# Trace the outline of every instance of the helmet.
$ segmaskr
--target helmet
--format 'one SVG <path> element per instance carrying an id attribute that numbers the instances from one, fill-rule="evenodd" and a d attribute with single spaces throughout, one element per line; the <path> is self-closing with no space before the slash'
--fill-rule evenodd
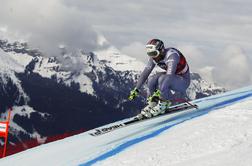
<path id="1" fill-rule="evenodd" d="M 163 41 L 162 41 L 158 39 L 154 39 L 150 40 L 146 45 L 147 53 L 147 55 L 153 58 L 158 57 L 165 47 L 164 48 L 164 44 Z"/>

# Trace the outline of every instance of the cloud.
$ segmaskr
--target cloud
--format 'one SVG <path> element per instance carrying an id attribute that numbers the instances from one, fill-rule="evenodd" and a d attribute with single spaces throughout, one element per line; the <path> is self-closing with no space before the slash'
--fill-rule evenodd
<path id="1" fill-rule="evenodd" d="M 64 0 L 64 4 L 84 13 L 90 24 L 94 26 L 95 29 L 103 33 L 108 40 L 120 47 L 128 45 L 132 42 L 146 42 L 151 38 L 156 36 L 164 40 L 171 40 L 176 43 L 178 42 L 189 41 L 197 44 L 202 43 L 207 44 L 207 42 L 214 43 L 231 42 L 238 42 L 243 41 L 244 37 L 248 42 L 252 40 L 241 30 L 246 30 L 251 34 L 251 24 L 249 24 L 250 16 L 252 13 L 249 7 L 252 5 L 252 2 L 246 1 L 239 2 L 234 0 L 229 1 L 221 0 L 217 2 L 208 0 L 209 1 L 193 0 L 188 1 L 184 0 L 180 1 L 172 0 L 165 1 L 161 0 L 157 0 L 154 2 L 150 0 L 138 0 L 140 1 L 130 0 L 125 1 L 119 0 L 107 0 L 106 3 L 102 3 L 98 0 L 94 0 L 88 3 L 82 0 L 74 0 L 72 1 Z"/>
<path id="2" fill-rule="evenodd" d="M 27 0 L 20 1 L 14 0 L 10 0 L 1 2 L 0 13 L 0 23 L 2 38 L 5 34 L 9 38 L 10 36 L 17 39 L 22 39 L 27 41 L 34 47 L 40 48 L 43 51 L 50 56 L 59 54 L 58 45 L 66 45 L 69 50 L 77 48 L 82 48 L 88 51 L 94 50 L 97 46 L 97 34 L 87 22 L 83 18 L 82 13 L 76 10 L 73 10 L 64 5 L 60 0 L 44 0 L 42 4 L 41 1 Z"/>
<path id="3" fill-rule="evenodd" d="M 152 38 L 159 38 L 164 41 L 167 47 L 178 47 L 186 56 L 193 72 L 201 72 L 217 82 L 224 83 L 227 75 L 230 76 L 228 71 L 232 70 L 231 65 L 224 65 L 230 70 L 221 70 L 221 64 L 217 64 L 213 61 L 223 61 L 222 57 L 226 54 L 224 49 L 233 45 L 243 50 L 239 56 L 233 58 L 243 63 L 242 57 L 246 57 L 247 60 L 244 65 L 236 64 L 241 66 L 239 70 L 246 71 L 252 60 L 248 58 L 252 51 L 251 45 L 252 41 L 252 25 L 251 21 L 252 11 L 251 9 L 252 1 L 246 0 L 242 1 L 232 0 L 205 1 L 199 0 L 183 0 L 179 1 L 175 0 L 156 0 L 155 2 L 152 0 L 108 0 L 104 1 L 96 0 L 89 1 L 77 0 L 46 0 L 42 1 L 34 0 L 2 0 L 0 8 L 0 37 L 6 36 L 13 38 L 20 38 L 29 41 L 33 46 L 41 49 L 51 56 L 58 53 L 57 45 L 65 45 L 67 49 L 72 50 L 76 48 L 81 48 L 87 51 L 91 51 L 100 48 L 101 43 L 98 33 L 123 52 L 145 62 L 146 58 L 144 44 Z M 249 77 L 242 74 L 238 75 L 245 78 L 238 79 L 231 77 L 230 83 L 237 88 L 246 84 Z M 217 71 L 223 72 L 220 77 L 217 73 Z M 229 58 L 229 64 L 234 64 Z M 239 50 L 228 48 L 232 51 Z"/>
<path id="4" fill-rule="evenodd" d="M 216 68 L 213 66 L 206 66 L 201 68 L 200 68 L 198 72 L 199 74 L 200 72 L 201 77 L 205 80 L 206 80 L 211 83 L 215 83 L 219 81 L 216 81 L 213 75 L 213 70 Z M 220 85 L 220 84 L 221 83 L 217 84 Z"/>
<path id="5" fill-rule="evenodd" d="M 134 42 L 129 45 L 125 46 L 121 48 L 122 53 L 123 53 L 130 56 L 134 57 L 139 60 L 142 61 L 147 62 L 148 58 L 146 53 L 145 44 L 138 42 Z"/>
<path id="6" fill-rule="evenodd" d="M 244 86 L 252 84 L 252 76 L 251 72 L 252 70 L 251 61 L 250 57 L 246 54 L 240 46 L 236 45 L 227 45 L 224 49 L 219 52 L 221 53 L 213 52 L 209 52 L 211 53 L 205 51 L 199 47 L 193 45 L 187 44 L 189 45 L 183 45 L 177 46 L 185 55 L 190 66 L 191 71 L 199 73 L 207 81 L 216 83 L 228 89 L 233 89 Z"/>
<path id="7" fill-rule="evenodd" d="M 232 89 L 237 87 L 241 87 L 245 85 L 251 85 L 252 83 L 251 74 L 252 68 L 251 63 L 249 58 L 240 47 L 233 45 L 229 45 L 225 50 L 220 56 L 220 57 L 216 62 L 216 67 L 213 71 L 213 76 L 216 80 L 216 81 L 220 83 L 226 87 Z"/>

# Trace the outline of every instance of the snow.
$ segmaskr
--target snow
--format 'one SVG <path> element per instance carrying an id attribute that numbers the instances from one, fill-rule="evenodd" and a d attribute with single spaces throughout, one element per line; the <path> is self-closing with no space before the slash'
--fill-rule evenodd
<path id="1" fill-rule="evenodd" d="M 43 77 L 47 78 L 51 78 L 51 76 L 57 74 L 57 72 L 53 69 L 56 68 L 59 66 L 56 62 L 51 63 L 47 63 L 49 62 L 49 58 L 41 57 L 36 57 L 36 58 L 39 63 L 36 63 L 35 67 L 33 71 L 34 73 L 38 73 Z"/>
<path id="2" fill-rule="evenodd" d="M 19 72 L 23 72 L 24 70 L 24 66 L 25 64 L 21 63 L 25 61 L 20 60 L 26 58 L 26 56 L 19 58 L 13 54 L 12 53 L 8 53 L 4 52 L 1 48 L 0 50 L 0 60 L 1 58 L 0 65 L 1 71 L 10 71 L 8 70 Z M 20 61 L 15 60 L 14 57 L 17 57 L 15 58 L 19 60 Z"/>
<path id="3" fill-rule="evenodd" d="M 97 75 L 97 71 L 106 74 L 106 70 L 105 69 L 107 66 L 113 68 L 113 70 L 122 72 L 127 71 L 131 71 L 130 75 L 124 75 L 130 79 L 134 78 L 136 82 L 137 77 L 144 68 L 145 64 L 132 57 L 126 55 L 121 53 L 118 49 L 113 46 L 109 46 L 102 50 L 96 51 L 95 54 L 90 53 L 86 53 L 82 50 L 76 50 L 75 52 L 64 54 L 61 60 L 54 57 L 46 57 L 38 56 L 34 57 L 27 54 L 11 52 L 5 52 L 2 50 L 0 50 L 0 57 L 2 61 L 0 63 L 0 74 L 4 73 L 8 75 L 14 75 L 14 73 L 23 73 L 27 65 L 32 61 L 36 62 L 34 68 L 33 72 L 36 73 L 45 78 L 57 78 L 57 81 L 65 83 L 65 85 L 69 86 L 73 83 L 76 83 L 80 85 L 80 92 L 86 93 L 91 95 L 96 96 L 95 91 L 93 85 L 94 81 L 99 84 L 99 76 Z M 188 94 L 189 98 L 194 99 L 198 93 L 206 93 L 206 96 L 210 95 L 212 91 L 213 92 L 222 92 L 221 88 L 215 85 L 207 83 L 203 80 L 200 79 L 196 80 L 192 80 L 191 86 L 188 89 Z M 99 41 L 101 45 L 106 45 L 107 41 L 103 36 L 100 36 Z M 152 73 L 153 74 L 162 71 L 159 67 L 156 67 Z M 90 73 L 95 74 L 95 80 L 87 75 Z M 24 46 L 14 45 L 18 48 Z M 65 46 L 60 45 L 61 49 Z"/>
<path id="4" fill-rule="evenodd" d="M 81 134 L 34 148 L 28 150 L 5 158 L 0 160 L 0 165 L 10 166 L 49 165 L 66 166 L 79 165 L 84 166 L 88 165 L 111 166 L 139 165 L 182 166 L 184 165 L 195 166 L 205 165 L 210 166 L 222 165 L 233 166 L 248 166 L 252 165 L 252 157 L 251 159 L 252 146 L 252 86 L 218 95 L 205 98 L 194 101 L 199 107 L 199 109 L 192 109 L 182 112 L 170 114 L 117 129 L 111 132 L 97 136 L 91 136 L 90 134 L 96 132 L 96 129 L 85 132 Z M 131 119 L 126 119 L 102 127 L 100 128 L 110 127 L 113 125 L 118 125 Z"/>
<path id="5" fill-rule="evenodd" d="M 27 131 L 19 125 L 19 124 L 14 121 L 13 120 L 14 116 L 17 115 L 25 117 L 30 118 L 31 114 L 35 112 L 37 112 L 41 117 L 45 118 L 45 116 L 49 116 L 49 114 L 45 113 L 40 113 L 36 111 L 31 107 L 27 105 L 22 105 L 24 106 L 15 106 L 12 108 L 10 120 L 11 120 L 10 127 L 10 131 L 11 133 L 15 133 L 15 135 L 19 135 L 19 133 L 24 133 L 28 134 L 31 138 L 35 138 L 41 143 L 45 142 L 46 141 L 46 137 L 43 137 L 40 135 L 38 133 L 34 128 L 32 133 L 25 132 Z M 0 119 L 7 119 L 7 111 L 3 114 L 2 113 Z"/>
<path id="6" fill-rule="evenodd" d="M 4 82 L 3 83 L 2 87 L 4 91 L 9 87 L 5 86 L 6 84 L 7 86 L 8 81 L 10 81 L 11 80 L 13 84 L 17 87 L 19 94 L 20 95 L 16 97 L 16 101 L 18 102 L 23 98 L 25 99 L 25 103 L 26 103 L 30 100 L 29 96 L 25 93 L 22 87 L 21 82 L 16 76 L 14 72 L 14 71 L 9 70 L 3 71 L 5 70 L 1 71 L 0 72 L 0 82 Z"/>
<path id="7" fill-rule="evenodd" d="M 69 55 L 68 54 L 68 58 L 71 58 L 71 61 L 76 61 L 75 64 L 77 64 L 77 63 L 82 66 L 82 70 L 78 72 L 80 73 L 78 74 L 71 74 L 71 71 L 63 71 L 65 70 L 58 71 L 54 69 L 63 67 L 61 66 L 63 65 L 56 62 L 57 61 L 50 62 L 51 59 L 50 58 L 42 57 L 36 57 L 38 62 L 38 64 L 37 62 L 33 71 L 34 73 L 38 73 L 39 74 L 43 77 L 48 78 L 52 78 L 52 76 L 56 76 L 59 82 L 60 81 L 64 81 L 65 84 L 69 86 L 74 82 L 75 83 L 79 83 L 80 87 L 79 91 L 90 94 L 94 95 L 93 83 L 91 79 L 87 76 L 84 73 L 92 71 L 92 68 L 87 65 L 85 65 L 86 60 L 87 61 L 84 57 L 85 56 L 77 57 L 72 57 Z"/>
<path id="8" fill-rule="evenodd" d="M 20 94 L 20 96 L 18 96 L 17 100 L 19 100 L 23 97 L 25 99 L 25 103 L 29 101 L 29 97 L 27 95 L 24 91 L 21 85 L 21 81 L 16 77 L 15 73 L 24 72 L 25 68 L 25 67 L 32 59 L 32 57 L 26 54 L 17 54 L 13 52 L 9 52 L 7 53 L 0 49 L 0 60 L 1 58 L 0 65 L 0 81 L 3 82 L 3 90 L 4 90 L 9 87 L 5 87 L 4 85 L 7 85 L 8 81 L 10 81 L 11 80 L 16 87 L 17 87 Z"/>
<path id="9" fill-rule="evenodd" d="M 252 97 L 246 101 L 212 112 L 207 116 L 203 116 L 186 122 L 173 128 L 159 136 L 132 147 L 117 155 L 107 160 L 96 164 L 100 166 L 109 166 L 140 165 L 151 166 L 155 165 L 184 166 L 184 165 L 191 166 L 206 166 L 210 165 L 217 166 L 217 165 L 224 166 L 236 166 L 240 165 L 245 166 L 250 166 L 252 163 L 251 151 L 252 153 Z"/>
<path id="10" fill-rule="evenodd" d="M 144 63 L 139 61 L 135 58 L 131 57 L 121 53 L 119 50 L 112 46 L 110 46 L 110 47 L 104 50 L 95 51 L 94 53 L 96 54 L 99 60 L 104 60 L 108 63 L 105 64 L 117 71 L 141 71 L 144 69 L 145 65 Z"/>
<path id="11" fill-rule="evenodd" d="M 252 131 L 251 112 L 252 98 L 240 103 L 212 112 L 207 115 L 192 119 L 195 116 L 193 110 L 187 111 L 190 113 L 188 117 L 177 114 L 162 117 L 123 128 L 114 131 L 98 137 L 91 137 L 88 132 L 66 139 L 34 148 L 18 154 L 0 160 L 0 165 L 16 165 L 20 166 L 25 165 L 87 165 L 91 163 L 98 165 L 176 165 L 246 165 L 252 165 L 251 157 L 252 147 Z M 20 81 L 15 75 L 15 72 L 24 72 L 26 65 L 34 58 L 26 54 L 19 54 L 11 52 L 6 53 L 0 49 L 0 74 L 1 78 L 0 81 L 5 82 L 10 78 L 19 90 L 20 94 L 19 98 L 24 97 L 27 104 L 29 98 L 23 90 Z M 111 47 L 106 50 L 95 52 L 98 59 L 106 61 L 109 66 L 118 71 L 141 71 L 145 65 L 133 58 L 122 54 L 114 47 Z M 54 75 L 61 79 L 67 84 L 71 85 L 71 80 L 67 79 L 71 76 L 70 72 L 62 71 L 58 72 L 54 69 L 60 66 L 56 61 L 51 61 L 45 57 L 37 57 L 40 63 L 36 64 L 34 71 L 38 73 L 43 77 L 50 78 Z M 251 87 L 246 89 L 236 91 L 220 96 L 207 98 L 196 101 L 200 106 L 202 110 L 212 108 L 217 109 L 219 106 L 224 107 L 221 102 L 230 100 L 252 91 Z M 85 66 L 79 75 L 73 75 L 73 81 L 80 83 L 80 91 L 93 94 L 92 81 L 84 74 L 93 70 L 90 66 L 80 63 Z M 16 114 L 29 117 L 31 113 L 36 111 L 28 106 L 14 107 L 13 115 Z M 93 60 L 94 64 L 102 69 L 96 57 L 84 56 L 79 56 L 79 61 L 88 64 Z M 14 122 L 9 125 L 14 132 L 25 132 L 24 129 Z M 46 138 L 41 137 L 36 130 L 29 136 L 36 138 L 41 142 L 44 142 Z M 165 129 L 163 133 L 150 137 L 153 139 L 142 139 L 147 136 L 163 129 Z M 208 83 L 203 85 L 202 89 L 209 89 Z M 120 149 L 121 144 L 126 148 Z M 131 146 L 130 141 L 134 142 Z M 109 154 L 113 154 L 111 158 Z"/>
<path id="12" fill-rule="evenodd" d="M 31 56 L 27 54 L 20 54 L 13 52 L 9 52 L 8 54 L 10 58 L 12 58 L 14 61 L 20 63 L 18 64 L 22 66 L 22 72 L 24 71 L 25 67 L 29 64 L 32 59 L 32 56 Z"/>
<path id="13" fill-rule="evenodd" d="M 92 80 L 88 77 L 86 75 L 82 74 L 83 75 L 73 76 L 73 80 L 77 83 L 79 83 L 80 87 L 79 91 L 80 90 L 82 92 L 84 92 L 88 94 L 94 95 L 95 93 L 93 88 L 93 84 Z M 69 85 L 69 87 L 71 82 L 66 81 L 66 83 L 70 84 Z"/>

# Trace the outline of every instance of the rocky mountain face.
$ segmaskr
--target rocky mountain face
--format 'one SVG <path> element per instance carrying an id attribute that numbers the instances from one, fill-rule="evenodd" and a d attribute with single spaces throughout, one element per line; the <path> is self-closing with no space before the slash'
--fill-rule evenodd
<path id="1" fill-rule="evenodd" d="M 144 64 L 135 60 L 135 59 L 122 54 L 116 49 L 112 47 L 102 51 L 87 53 L 82 50 L 70 53 L 64 52 L 59 57 L 45 57 L 39 50 L 29 48 L 28 44 L 19 42 L 11 43 L 5 40 L 0 40 L 0 106 L 1 120 L 6 117 L 8 108 L 13 107 L 10 126 L 10 143 L 14 145 L 20 142 L 25 149 L 26 147 L 24 140 L 34 139 L 39 143 L 43 143 L 53 136 L 68 133 L 80 132 L 118 120 L 136 115 L 144 105 L 146 93 L 144 89 L 141 93 L 141 96 L 131 103 L 127 99 L 129 92 L 135 85 L 137 79 Z M 193 73 L 191 86 L 188 90 L 188 96 L 192 99 L 204 97 L 223 92 L 225 89 L 206 82 L 201 78 L 199 74 Z"/>

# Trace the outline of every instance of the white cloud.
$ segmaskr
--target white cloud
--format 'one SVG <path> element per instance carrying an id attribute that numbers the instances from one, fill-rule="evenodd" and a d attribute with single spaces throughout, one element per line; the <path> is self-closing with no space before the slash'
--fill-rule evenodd
<path id="1" fill-rule="evenodd" d="M 67 7 L 59 0 L 46 0 L 42 1 L 30 0 L 25 0 L 21 1 L 15 0 L 9 0 L 1 2 L 0 11 L 0 26 L 3 27 L 7 25 L 9 33 L 5 33 L 1 32 L 2 36 L 6 35 L 8 39 L 10 34 L 10 33 L 15 34 L 15 38 L 18 38 L 26 40 L 35 47 L 39 48 L 43 51 L 50 55 L 57 55 L 59 50 L 57 48 L 58 45 L 61 44 L 67 45 L 69 49 L 78 48 L 82 48 L 88 51 L 91 51 L 97 47 L 97 36 L 96 32 L 92 29 L 91 25 L 87 24 L 85 19 L 83 19 L 83 14 L 80 12 Z M 2 27 L 2 31 L 4 30 Z"/>
<path id="2" fill-rule="evenodd" d="M 213 75 L 216 80 L 216 81 L 229 88 L 232 89 L 234 88 L 252 84 L 251 75 L 252 68 L 251 63 L 248 56 L 244 53 L 240 47 L 232 45 L 230 45 L 225 49 L 224 53 L 220 55 L 219 59 L 217 59 L 216 63 L 216 67 L 213 71 Z"/>
<path id="3" fill-rule="evenodd" d="M 216 83 L 225 87 L 229 89 L 233 89 L 252 84 L 252 76 L 251 72 L 252 70 L 251 61 L 249 57 L 239 46 L 233 45 L 227 45 L 220 53 L 216 52 L 219 55 L 210 54 L 212 53 L 207 53 L 203 51 L 195 46 L 191 45 L 182 45 L 177 47 L 183 52 L 186 57 L 189 64 L 192 72 L 200 73 L 203 78 L 208 81 Z"/>
<path id="4" fill-rule="evenodd" d="M 203 79 L 208 81 L 212 83 L 216 83 L 216 79 L 215 81 L 213 74 L 213 70 L 216 68 L 212 66 L 206 66 L 204 67 L 199 69 L 199 72 L 201 76 Z"/>
<path id="5" fill-rule="evenodd" d="M 147 55 L 145 51 L 146 51 L 145 46 L 145 44 L 138 42 L 134 42 L 129 45 L 122 47 L 121 51 L 125 54 L 130 56 L 134 57 L 139 60 L 144 61 L 146 62 L 148 59 Z"/>
<path id="6" fill-rule="evenodd" d="M 0 32 L 3 33 L 7 33 L 7 26 L 4 26 L 0 27 Z"/>

